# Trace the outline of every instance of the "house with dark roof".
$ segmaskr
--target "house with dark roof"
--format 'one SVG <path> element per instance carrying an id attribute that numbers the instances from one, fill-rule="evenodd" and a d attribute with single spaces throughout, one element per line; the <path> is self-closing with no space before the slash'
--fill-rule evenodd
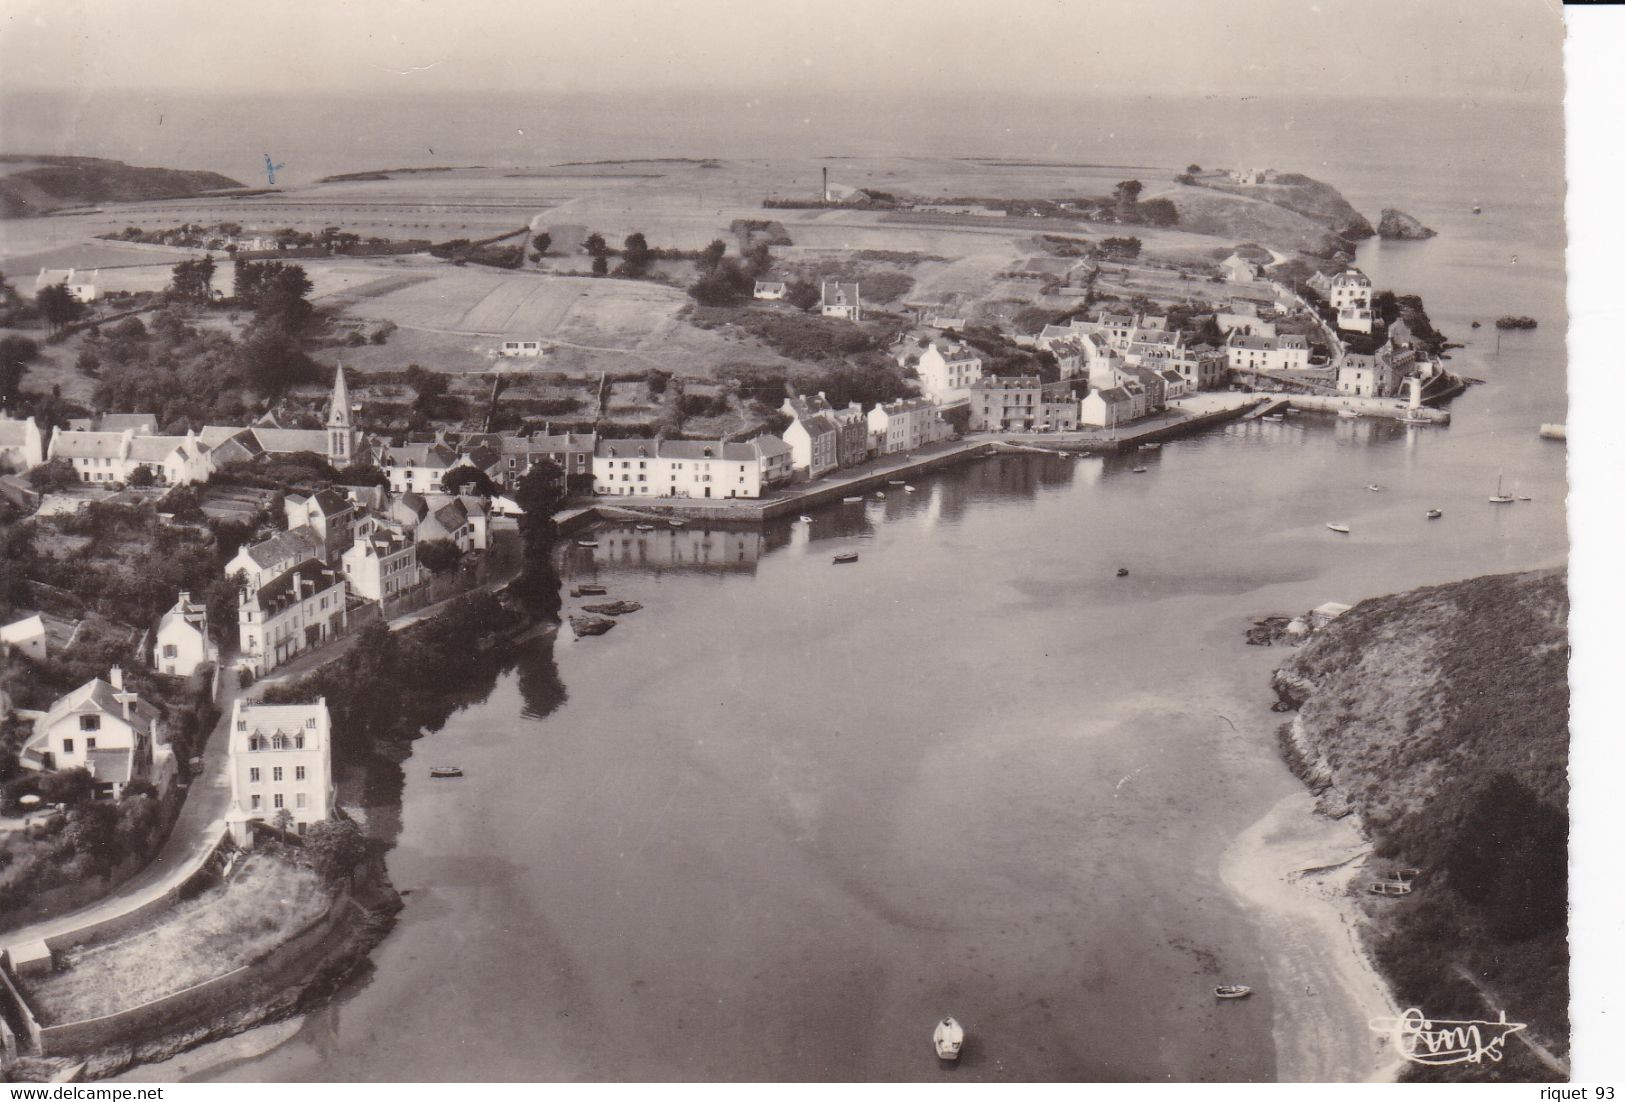
<path id="1" fill-rule="evenodd" d="M 241 590 L 239 604 L 240 665 L 248 668 L 259 677 L 307 650 L 314 649 L 343 634 L 348 624 L 346 586 L 342 572 L 326 566 L 313 556 L 260 586 L 247 585 Z"/>
<path id="2" fill-rule="evenodd" d="M 791 450 L 793 468 L 799 477 L 813 479 L 837 468 L 839 464 L 839 427 L 827 412 L 828 400 L 788 396 L 779 411 L 792 419 L 782 438 Z"/>
<path id="3" fill-rule="evenodd" d="M 114 666 L 105 680 L 96 678 L 54 701 L 45 715 L 35 721 L 33 732 L 24 743 L 18 762 L 25 768 L 45 772 L 82 768 L 90 772 L 96 796 L 120 799 L 127 784 L 134 780 L 147 780 L 165 793 L 175 775 L 175 759 L 166 737 L 160 711 L 125 689 L 122 669 Z"/>
<path id="4" fill-rule="evenodd" d="M 601 495 L 624 496 L 706 498 L 755 498 L 774 486 L 789 480 L 794 470 L 791 448 L 781 438 L 763 435 L 748 441 L 666 441 L 658 439 L 599 440 L 593 462 L 594 492 Z"/>
<path id="5" fill-rule="evenodd" d="M 1133 420 L 1135 403 L 1132 394 L 1126 389 L 1121 387 L 1094 388 L 1080 403 L 1080 422 L 1086 426 L 1110 428 Z"/>
<path id="6" fill-rule="evenodd" d="M 225 574 L 229 577 L 241 571 L 245 574 L 248 586 L 256 589 L 308 559 L 320 560 L 325 550 L 324 540 L 307 524 L 294 529 L 282 531 L 256 543 L 243 545 L 238 552 L 225 566 Z"/>
<path id="7" fill-rule="evenodd" d="M 848 283 L 827 281 L 822 284 L 821 303 L 821 314 L 827 317 L 839 317 L 856 322 L 862 320 L 860 286 L 857 282 Z"/>

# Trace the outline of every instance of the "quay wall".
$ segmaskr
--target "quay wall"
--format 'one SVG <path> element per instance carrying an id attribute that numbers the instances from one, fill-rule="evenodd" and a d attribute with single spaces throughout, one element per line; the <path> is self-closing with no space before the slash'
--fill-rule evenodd
<path id="1" fill-rule="evenodd" d="M 1443 425 L 1450 423 L 1450 412 L 1425 406 L 1413 409 L 1392 399 L 1348 397 L 1334 398 L 1293 394 L 1286 399 L 1294 409 L 1324 412 L 1353 411 L 1364 417 L 1383 417 L 1399 419 L 1409 416 Z"/>

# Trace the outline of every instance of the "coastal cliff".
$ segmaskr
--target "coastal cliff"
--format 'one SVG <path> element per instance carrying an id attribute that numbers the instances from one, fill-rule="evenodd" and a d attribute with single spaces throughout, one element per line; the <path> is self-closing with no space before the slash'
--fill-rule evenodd
<path id="1" fill-rule="evenodd" d="M 1283 249 L 1291 249 L 1326 258 L 1351 255 L 1352 243 L 1372 237 L 1376 232 L 1369 223 L 1333 186 L 1297 173 L 1271 174 L 1264 182 L 1243 184 L 1219 174 L 1180 178 L 1187 183 L 1167 193 L 1179 210 L 1181 228 L 1195 232 L 1258 241 Z"/>
<path id="2" fill-rule="evenodd" d="M 1366 896 L 1372 953 L 1402 1002 L 1438 1017 L 1482 1017 L 1490 997 L 1530 1027 L 1530 1036 L 1561 1053 L 1568 1047 L 1566 901 L 1568 658 L 1566 572 L 1549 570 L 1481 578 L 1365 601 L 1332 623 L 1273 675 L 1279 698 L 1300 711 L 1282 735 L 1282 755 L 1317 796 L 1322 812 L 1359 823 L 1383 863 L 1421 869 L 1413 894 L 1395 899 Z M 1492 1067 L 1422 1072 L 1426 1077 L 1544 1079 L 1552 1071 L 1514 1044 L 1505 1063 Z"/>
<path id="3" fill-rule="evenodd" d="M 119 161 L 100 158 L 17 154 L 0 156 L 0 218 L 31 217 L 85 204 L 193 197 L 206 192 L 245 187 L 240 182 L 213 172 L 132 166 Z"/>
<path id="4" fill-rule="evenodd" d="M 1419 220 L 1408 214 L 1393 208 L 1383 208 L 1376 233 L 1382 240 L 1418 240 L 1430 238 L 1438 235 L 1436 231 L 1422 224 Z"/>

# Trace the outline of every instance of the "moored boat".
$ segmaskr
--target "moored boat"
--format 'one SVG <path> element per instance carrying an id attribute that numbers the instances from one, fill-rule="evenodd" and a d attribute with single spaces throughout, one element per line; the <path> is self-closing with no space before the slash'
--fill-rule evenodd
<path id="1" fill-rule="evenodd" d="M 1502 488 L 1502 479 L 1498 474 L 1497 489 L 1495 494 L 1488 499 L 1490 503 L 1499 504 L 1513 503 L 1515 499 L 1510 495 L 1506 495 Z"/>
<path id="2" fill-rule="evenodd" d="M 639 531 L 654 531 L 655 526 L 651 524 L 638 524 L 634 527 Z"/>
<path id="3" fill-rule="evenodd" d="M 833 559 L 833 564 L 846 564 L 858 561 L 859 557 L 859 553 L 854 551 L 849 551 L 836 554 Z"/>
<path id="4" fill-rule="evenodd" d="M 1341 534 L 1349 534 L 1350 528 L 1345 524 L 1334 522 L 1330 522 L 1325 525 L 1328 529 Z"/>
<path id="5" fill-rule="evenodd" d="M 673 528 L 681 528 L 686 526 L 686 521 L 679 519 L 671 519 L 666 523 Z"/>
<path id="6" fill-rule="evenodd" d="M 1129 575 L 1129 570 L 1125 567 L 1118 567 L 1115 573 L 1117 577 L 1125 577 Z"/>
<path id="7" fill-rule="evenodd" d="M 886 498 L 886 494 L 882 491 L 877 491 L 874 496 L 878 500 L 883 500 Z"/>
<path id="8" fill-rule="evenodd" d="M 598 542 L 594 540 L 577 540 L 577 545 L 584 548 L 595 548 L 598 546 Z"/>
<path id="9" fill-rule="evenodd" d="M 580 583 L 572 588 L 571 597 L 594 596 L 599 596 L 607 594 L 607 587 L 598 583 Z"/>
<path id="10" fill-rule="evenodd" d="M 1148 468 L 1144 466 L 1137 466 L 1132 469 L 1132 473 L 1147 473 Z"/>
<path id="11" fill-rule="evenodd" d="M 899 486 L 905 485 L 904 480 L 898 479 L 888 480 L 888 485 Z"/>
<path id="12" fill-rule="evenodd" d="M 856 495 L 854 496 L 847 496 L 843 498 L 843 503 L 849 504 L 858 503 L 862 503 L 864 499 L 861 495 Z"/>
<path id="13" fill-rule="evenodd" d="M 805 514 L 799 515 L 799 521 L 803 523 L 812 523 L 812 517 Z"/>
<path id="14" fill-rule="evenodd" d="M 460 767 L 452 765 L 430 766 L 429 773 L 432 778 L 456 778 L 464 775 Z"/>
<path id="15" fill-rule="evenodd" d="M 1381 492 L 1383 488 L 1379 484 L 1372 483 L 1365 487 L 1367 491 L 1374 492 Z"/>
<path id="16" fill-rule="evenodd" d="M 904 485 L 905 492 L 909 493 L 913 493 L 917 492 L 915 487 L 912 485 Z"/>
<path id="17" fill-rule="evenodd" d="M 964 1039 L 964 1029 L 951 1015 L 938 1022 L 933 1033 L 933 1044 L 937 1055 L 941 1060 L 957 1061 L 961 1055 Z"/>
<path id="18" fill-rule="evenodd" d="M 1426 515 L 1427 519 L 1440 519 L 1443 515 L 1442 510 L 1435 508 L 1427 509 Z"/>
<path id="19" fill-rule="evenodd" d="M 1215 997 L 1223 999 L 1238 999 L 1247 997 L 1252 993 L 1252 989 L 1247 985 L 1227 984 L 1215 986 L 1214 991 Z"/>
<path id="20" fill-rule="evenodd" d="M 1345 419 L 1354 419 L 1359 417 L 1358 412 L 1348 409 L 1342 409 L 1338 411 L 1338 417 Z"/>

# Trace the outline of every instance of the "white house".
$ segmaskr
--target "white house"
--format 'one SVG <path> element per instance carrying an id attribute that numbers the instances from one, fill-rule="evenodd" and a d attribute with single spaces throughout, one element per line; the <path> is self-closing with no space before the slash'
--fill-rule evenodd
<path id="1" fill-rule="evenodd" d="M 509 340 L 502 343 L 500 350 L 500 356 L 511 358 L 538 358 L 543 356 L 544 350 L 541 342 L 534 340 Z"/>
<path id="2" fill-rule="evenodd" d="M 217 661 L 219 650 L 209 637 L 206 605 L 201 602 L 192 602 L 189 591 L 181 591 L 176 604 L 161 619 L 154 639 L 153 668 L 160 673 L 178 676 L 190 676 L 203 664 Z"/>
<path id="3" fill-rule="evenodd" d="M 35 614 L 0 626 L 0 653 L 9 648 L 20 651 L 36 661 L 44 661 L 48 656 L 48 636 L 46 626 L 41 615 Z"/>
<path id="4" fill-rule="evenodd" d="M 90 772 L 96 795 L 118 799 L 132 780 L 148 780 L 163 792 L 174 776 L 174 755 L 165 738 L 160 712 L 133 692 L 125 691 L 122 669 L 113 666 L 106 680 L 95 678 L 53 702 L 45 716 L 35 722 L 33 734 L 26 740 L 18 760 L 23 767 L 46 772 L 82 768 Z"/>
<path id="5" fill-rule="evenodd" d="M 43 463 L 45 458 L 41 432 L 33 416 L 22 419 L 0 418 L 0 473 L 6 473 L 26 471 Z"/>
<path id="6" fill-rule="evenodd" d="M 1243 335 L 1239 330 L 1233 330 L 1228 337 L 1225 350 L 1229 368 L 1234 369 L 1281 371 L 1309 369 L 1309 348 L 1307 339 L 1303 335 L 1287 334 L 1276 337 Z"/>
<path id="7" fill-rule="evenodd" d="M 818 406 L 819 401 L 798 397 L 788 397 L 779 410 L 792 419 L 782 438 L 791 451 L 793 469 L 808 478 L 817 478 L 839 466 L 838 446 L 840 430 L 834 419 Z"/>
<path id="8" fill-rule="evenodd" d="M 1080 422 L 1085 426 L 1111 428 L 1134 419 L 1135 401 L 1128 391 L 1119 387 L 1093 388 L 1080 404 Z"/>
<path id="9" fill-rule="evenodd" d="M 773 301 L 780 301 L 786 298 L 788 288 L 785 282 L 759 281 L 754 283 L 753 298 L 758 300 Z"/>
<path id="10" fill-rule="evenodd" d="M 1338 329 L 1368 334 L 1372 332 L 1374 321 L 1374 313 L 1371 302 L 1372 286 L 1370 279 L 1357 269 L 1351 268 L 1331 278 L 1327 292 L 1328 303 L 1337 311 Z"/>
<path id="11" fill-rule="evenodd" d="M 861 304 L 860 287 L 859 283 L 826 282 L 822 283 L 821 314 L 827 317 L 841 317 L 854 322 L 861 321 Z"/>
<path id="12" fill-rule="evenodd" d="M 1225 279 L 1230 282 L 1250 284 L 1258 280 L 1258 266 L 1234 253 L 1219 264 Z"/>
<path id="13" fill-rule="evenodd" d="M 891 454 L 910 451 L 928 444 L 948 439 L 952 427 L 942 418 L 940 407 L 924 399 L 900 399 L 890 403 L 877 404 L 868 414 L 868 428 L 871 439 L 871 449 L 878 454 Z"/>
<path id="14" fill-rule="evenodd" d="M 81 303 L 90 303 L 99 297 L 98 286 L 99 269 L 87 275 L 78 273 L 76 269 L 55 269 L 41 268 L 36 280 L 35 291 L 36 295 L 48 286 L 55 285 L 66 285 L 70 294 Z"/>
<path id="15" fill-rule="evenodd" d="M 385 529 L 375 529 L 367 534 L 358 536 L 342 558 L 343 573 L 350 590 L 366 600 L 381 602 L 392 600 L 418 585 L 420 579 L 415 542 L 402 534 Z"/>
<path id="16" fill-rule="evenodd" d="M 1396 367 L 1392 357 L 1383 352 L 1373 355 L 1347 354 L 1339 364 L 1337 372 L 1337 387 L 1340 394 L 1358 397 L 1389 397 L 1398 393 L 1402 372 Z"/>
<path id="17" fill-rule="evenodd" d="M 247 586 L 242 590 L 239 602 L 240 663 L 259 677 L 307 650 L 320 646 L 343 633 L 347 625 L 346 586 L 343 573 L 326 567 L 314 557 L 258 588 Z"/>
<path id="18" fill-rule="evenodd" d="M 973 348 L 965 343 L 938 338 L 930 341 L 920 354 L 916 367 L 924 396 L 936 402 L 943 402 L 965 397 L 969 391 L 983 376 L 983 361 Z"/>
<path id="19" fill-rule="evenodd" d="M 302 835 L 310 824 L 324 821 L 332 815 L 336 796 L 332 770 L 331 718 L 323 697 L 312 704 L 268 705 L 234 700 L 227 762 L 231 783 L 231 806 L 226 817 L 234 840 L 241 847 L 251 847 L 254 836 L 249 824 L 255 821 L 276 825 L 280 812 L 287 811 L 292 828 Z"/>
<path id="20" fill-rule="evenodd" d="M 242 570 L 249 588 L 258 589 L 307 560 L 322 558 L 324 547 L 321 537 L 306 524 L 290 530 L 279 532 L 253 545 L 244 544 L 223 569 L 228 578 Z"/>
<path id="21" fill-rule="evenodd" d="M 445 474 L 460 463 L 457 451 L 442 442 L 428 443 L 410 444 L 389 448 L 385 461 L 382 466 L 392 492 L 432 493 L 441 491 Z"/>
<path id="22" fill-rule="evenodd" d="M 754 498 L 793 475 L 793 457 L 789 445 L 779 437 L 761 436 L 745 442 L 707 441 L 670 441 L 655 439 L 599 440 L 593 463 L 594 492 L 599 495 L 706 498 Z"/>
<path id="23" fill-rule="evenodd" d="M 61 458 L 70 463 L 83 482 L 95 484 L 126 484 L 137 469 L 145 468 L 157 482 L 169 485 L 186 485 L 206 481 L 213 470 L 208 448 L 195 433 L 189 432 L 184 436 L 159 436 L 126 429 L 119 431 L 92 431 L 61 429 L 52 436 L 47 459 Z"/>

